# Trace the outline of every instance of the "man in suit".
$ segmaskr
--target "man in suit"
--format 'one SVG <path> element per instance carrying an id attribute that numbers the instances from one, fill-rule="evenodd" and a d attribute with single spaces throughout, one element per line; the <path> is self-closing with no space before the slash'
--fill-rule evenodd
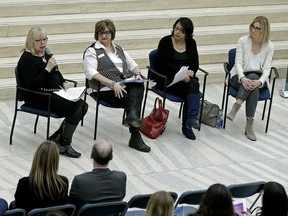
<path id="1" fill-rule="evenodd" d="M 75 176 L 72 183 L 70 191 L 70 202 L 76 205 L 77 209 L 78 209 L 85 204 L 90 203 L 96 203 L 110 201 L 118 201 L 123 200 L 126 194 L 126 184 L 127 178 L 125 173 L 120 171 L 113 171 L 108 168 L 108 163 L 113 157 L 113 150 L 111 144 L 110 144 L 104 140 L 99 140 L 93 145 L 91 154 L 91 158 L 93 161 L 93 170 L 90 172 L 86 172 L 82 174 Z"/>

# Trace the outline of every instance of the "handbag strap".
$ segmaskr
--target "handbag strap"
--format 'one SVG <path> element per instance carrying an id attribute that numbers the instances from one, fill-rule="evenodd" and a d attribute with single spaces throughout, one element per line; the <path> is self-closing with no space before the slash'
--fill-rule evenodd
<path id="1" fill-rule="evenodd" d="M 157 109 L 156 105 L 158 101 L 158 108 L 160 108 L 161 109 L 163 105 L 162 104 L 162 100 L 158 97 L 157 96 L 154 102 L 154 110 Z"/>

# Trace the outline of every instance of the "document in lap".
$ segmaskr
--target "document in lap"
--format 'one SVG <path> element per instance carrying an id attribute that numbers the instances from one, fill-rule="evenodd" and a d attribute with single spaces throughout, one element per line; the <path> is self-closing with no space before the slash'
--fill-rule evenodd
<path id="1" fill-rule="evenodd" d="M 189 66 L 182 66 L 179 71 L 175 74 L 174 79 L 171 84 L 166 87 L 170 87 L 170 86 L 175 84 L 183 80 L 187 73 L 188 67 Z"/>
<path id="2" fill-rule="evenodd" d="M 75 102 L 82 98 L 85 92 L 86 88 L 86 87 L 82 86 L 84 87 L 78 87 L 68 88 L 66 91 L 63 89 L 54 92 L 55 94 L 70 101 L 74 101 Z"/>
<path id="3" fill-rule="evenodd" d="M 125 83 L 142 83 L 151 81 L 153 80 L 145 79 L 137 79 L 133 77 L 129 78 L 123 80 L 119 82 L 116 83 L 118 83 L 124 88 L 126 87 Z M 113 90 L 110 87 L 106 86 L 103 87 L 99 90 L 102 91 L 106 91 Z"/>

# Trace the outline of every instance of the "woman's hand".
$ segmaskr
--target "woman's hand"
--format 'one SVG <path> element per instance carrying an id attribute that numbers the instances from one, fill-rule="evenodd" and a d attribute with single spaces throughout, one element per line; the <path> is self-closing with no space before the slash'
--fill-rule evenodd
<path id="1" fill-rule="evenodd" d="M 242 79 L 241 77 L 241 82 L 243 86 L 245 89 L 250 91 L 254 90 L 254 89 L 259 87 L 261 84 L 262 83 L 258 80 L 251 80 L 245 77 L 243 77 Z"/>
<path id="2" fill-rule="evenodd" d="M 69 87 L 68 83 L 66 82 L 65 81 L 62 85 L 63 89 L 66 91 Z"/>
<path id="3" fill-rule="evenodd" d="M 127 93 L 123 86 L 122 87 L 119 83 L 115 83 L 113 86 L 113 89 L 116 97 L 119 98 L 123 98 L 123 92 L 126 93 Z"/>
<path id="4" fill-rule="evenodd" d="M 143 80 L 142 76 L 140 75 L 142 74 L 136 74 L 135 77 L 135 79 L 139 80 Z"/>
<path id="5" fill-rule="evenodd" d="M 57 65 L 56 59 L 52 56 L 48 61 L 46 66 L 45 69 L 50 73 L 53 68 Z"/>
<path id="6" fill-rule="evenodd" d="M 190 81 L 190 78 L 194 76 L 194 71 L 190 70 L 187 70 L 186 76 L 184 77 L 183 81 L 187 83 L 188 82 Z"/>

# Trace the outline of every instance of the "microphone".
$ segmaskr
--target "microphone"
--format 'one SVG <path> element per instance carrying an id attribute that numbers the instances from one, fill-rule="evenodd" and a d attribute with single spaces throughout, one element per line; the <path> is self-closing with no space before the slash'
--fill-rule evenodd
<path id="1" fill-rule="evenodd" d="M 47 54 L 50 59 L 53 55 L 53 54 L 49 48 L 45 48 L 45 49 L 46 56 Z M 58 66 L 57 64 L 55 67 L 55 71 L 59 71 Z"/>

